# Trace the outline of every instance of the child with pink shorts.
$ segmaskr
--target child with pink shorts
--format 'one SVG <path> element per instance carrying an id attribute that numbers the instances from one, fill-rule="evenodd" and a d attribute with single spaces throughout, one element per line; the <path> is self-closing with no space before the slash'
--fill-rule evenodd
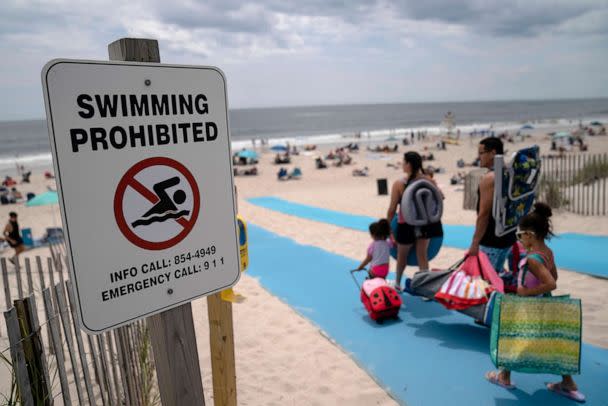
<path id="1" fill-rule="evenodd" d="M 366 257 L 356 270 L 363 270 L 369 263 L 369 271 L 368 271 L 370 278 L 386 278 L 389 271 L 389 265 L 390 251 L 393 244 L 389 239 L 390 233 L 390 225 L 386 219 L 380 219 L 380 220 L 369 225 L 370 234 L 373 240 L 368 247 Z"/>

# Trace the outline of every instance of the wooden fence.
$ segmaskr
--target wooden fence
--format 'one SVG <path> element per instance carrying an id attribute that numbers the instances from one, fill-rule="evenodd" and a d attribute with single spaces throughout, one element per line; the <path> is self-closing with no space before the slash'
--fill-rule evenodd
<path id="1" fill-rule="evenodd" d="M 6 258 L 0 258 L 6 308 L 4 314 L 8 344 L 0 349 L 5 358 L 11 360 L 9 367 L 13 375 L 12 392 L 0 394 L 10 399 L 19 398 L 14 404 L 33 405 L 151 405 L 160 403 L 155 386 L 156 381 L 148 330 L 143 321 L 94 336 L 81 332 L 75 307 L 76 303 L 66 269 L 65 262 L 61 260 L 61 247 L 54 247 L 53 258 L 24 258 L 23 263 L 9 264 Z"/>
<path id="2" fill-rule="evenodd" d="M 553 208 L 560 208 L 578 214 L 588 216 L 607 215 L 606 185 L 608 174 L 608 154 L 583 154 L 559 156 L 550 155 L 542 157 L 541 181 L 539 192 L 539 200 L 545 201 Z"/>

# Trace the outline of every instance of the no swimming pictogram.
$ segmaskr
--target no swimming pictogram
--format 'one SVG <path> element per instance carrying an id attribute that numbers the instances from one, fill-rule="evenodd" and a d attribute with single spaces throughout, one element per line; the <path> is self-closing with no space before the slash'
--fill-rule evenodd
<path id="1" fill-rule="evenodd" d="M 194 227 L 199 213 L 200 205 L 199 189 L 193 176 L 185 166 L 175 160 L 164 157 L 152 157 L 139 162 L 131 167 L 123 176 L 117 186 L 114 199 L 114 211 L 117 224 L 122 233 L 130 242 L 139 247 L 148 250 L 161 250 L 169 248 L 177 244 L 185 238 Z"/>

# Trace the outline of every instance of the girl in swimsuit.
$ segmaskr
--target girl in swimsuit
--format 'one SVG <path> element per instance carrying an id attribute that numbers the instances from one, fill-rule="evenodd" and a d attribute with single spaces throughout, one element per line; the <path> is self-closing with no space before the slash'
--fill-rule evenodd
<path id="1" fill-rule="evenodd" d="M 521 296 L 537 296 L 548 295 L 556 288 L 557 270 L 554 260 L 553 253 L 544 241 L 553 235 L 551 224 L 549 219 L 552 215 L 551 208 L 543 203 L 535 203 L 533 211 L 521 219 L 516 235 L 527 251 L 526 258 L 522 260 L 522 265 L 518 281 L 517 294 Z M 547 383 L 547 389 L 568 398 L 581 403 L 585 401 L 585 396 L 580 392 L 571 375 L 564 375 L 561 382 Z M 513 389 L 515 385 L 511 383 L 509 370 L 502 369 L 498 371 L 491 371 L 486 374 L 486 379 L 493 383 L 508 389 Z"/>

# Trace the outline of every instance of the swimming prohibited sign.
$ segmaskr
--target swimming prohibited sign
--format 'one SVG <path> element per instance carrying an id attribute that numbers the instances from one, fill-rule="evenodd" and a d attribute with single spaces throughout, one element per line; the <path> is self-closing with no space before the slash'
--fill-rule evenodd
<path id="1" fill-rule="evenodd" d="M 128 62 L 53 60 L 44 67 L 42 74 L 46 110 L 71 275 L 83 328 L 95 334 L 177 306 L 199 297 L 227 289 L 237 283 L 240 273 L 240 261 L 228 121 L 225 77 L 217 68 Z"/>
<path id="2" fill-rule="evenodd" d="M 129 241 L 138 247 L 149 250 L 161 250 L 172 247 L 184 239 L 194 227 L 199 213 L 200 199 L 199 189 L 194 178 L 188 169 L 178 162 L 165 157 L 152 157 L 137 163 L 127 171 L 118 184 L 114 200 L 114 209 L 116 221 L 120 230 Z"/>

